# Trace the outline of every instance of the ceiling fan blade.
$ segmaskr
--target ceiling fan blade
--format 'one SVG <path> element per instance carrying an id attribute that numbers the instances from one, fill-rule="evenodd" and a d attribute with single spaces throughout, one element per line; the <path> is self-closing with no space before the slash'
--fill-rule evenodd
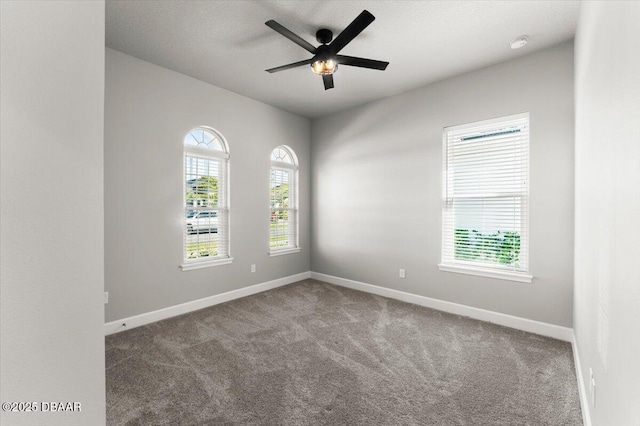
<path id="1" fill-rule="evenodd" d="M 335 87 L 334 86 L 333 75 L 331 74 L 327 75 L 323 75 L 323 81 L 325 90 L 331 89 Z"/>
<path id="2" fill-rule="evenodd" d="M 370 24 L 376 19 L 371 13 L 366 10 L 364 10 L 361 14 L 352 21 L 329 45 L 333 53 L 336 54 L 341 50 L 359 34 Z"/>
<path id="3" fill-rule="evenodd" d="M 313 62 L 313 58 L 311 59 L 305 60 L 285 65 L 265 70 L 268 71 L 266 72 L 273 73 L 293 68 L 299 67 L 305 65 L 309 65 Z"/>
<path id="4" fill-rule="evenodd" d="M 372 69 L 381 70 L 385 70 L 389 63 L 390 62 L 380 61 L 369 59 L 340 55 L 336 55 L 336 62 L 339 64 Z"/>
<path id="5" fill-rule="evenodd" d="M 290 40 L 302 47 L 306 50 L 313 54 L 317 53 L 316 52 L 316 48 L 312 45 L 303 39 L 280 24 L 273 20 L 269 20 L 264 24 L 266 25 Z"/>

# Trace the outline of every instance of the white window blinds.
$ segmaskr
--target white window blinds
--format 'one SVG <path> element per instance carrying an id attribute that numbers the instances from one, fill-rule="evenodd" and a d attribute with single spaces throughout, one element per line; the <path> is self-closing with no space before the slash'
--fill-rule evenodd
<path id="1" fill-rule="evenodd" d="M 228 155 L 225 141 L 210 129 L 198 128 L 191 131 L 185 138 L 184 174 L 185 192 L 184 217 L 184 262 L 190 263 L 223 259 L 229 258 Z"/>
<path id="2" fill-rule="evenodd" d="M 529 192 L 529 113 L 475 123 L 445 128 L 443 138 L 443 196 L 442 265 L 527 273 L 528 269 L 528 214 Z"/>
<path id="3" fill-rule="evenodd" d="M 293 151 L 285 146 L 279 146 L 271 153 L 270 186 L 270 233 L 269 238 L 270 254 L 289 252 L 293 249 L 298 249 L 298 177 L 297 160 Z"/>

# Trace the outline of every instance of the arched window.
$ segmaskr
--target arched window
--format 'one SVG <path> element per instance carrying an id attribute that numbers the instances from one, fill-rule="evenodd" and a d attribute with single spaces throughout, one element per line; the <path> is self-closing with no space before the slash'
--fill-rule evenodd
<path id="1" fill-rule="evenodd" d="M 293 150 L 285 145 L 280 145 L 271 152 L 270 187 L 270 255 L 277 255 L 291 253 L 300 251 L 298 239 L 298 162 Z"/>
<path id="2" fill-rule="evenodd" d="M 184 138 L 184 234 L 183 245 L 184 259 L 183 270 L 221 264 L 230 263 L 229 224 L 229 155 L 228 146 L 223 136 L 211 128 L 199 127 L 190 131 Z"/>

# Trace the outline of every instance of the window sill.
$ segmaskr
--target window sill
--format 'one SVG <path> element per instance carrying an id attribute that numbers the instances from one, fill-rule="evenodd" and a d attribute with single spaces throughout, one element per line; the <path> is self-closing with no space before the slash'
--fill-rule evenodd
<path id="1" fill-rule="evenodd" d="M 526 273 L 511 272 L 505 271 L 493 270 L 481 268 L 457 265 L 439 264 L 438 266 L 441 271 L 465 274 L 478 276 L 498 279 L 521 282 L 528 283 L 532 283 L 533 276 Z"/>
<path id="2" fill-rule="evenodd" d="M 233 258 L 227 258 L 213 260 L 203 261 L 199 261 L 191 263 L 187 263 L 180 265 L 181 271 L 186 271 L 205 268 L 223 265 L 232 263 Z"/>
<path id="3" fill-rule="evenodd" d="M 269 256 L 272 257 L 290 254 L 297 253 L 301 251 L 301 248 L 297 247 L 293 248 L 288 248 L 279 250 L 271 251 L 269 252 Z"/>

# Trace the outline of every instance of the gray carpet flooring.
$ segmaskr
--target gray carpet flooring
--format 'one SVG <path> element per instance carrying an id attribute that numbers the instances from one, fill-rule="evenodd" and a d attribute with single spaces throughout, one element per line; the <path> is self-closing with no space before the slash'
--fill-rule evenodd
<path id="1" fill-rule="evenodd" d="M 106 337 L 107 424 L 118 425 L 582 425 L 571 347 L 568 343 L 312 280 L 301 282 Z"/>

